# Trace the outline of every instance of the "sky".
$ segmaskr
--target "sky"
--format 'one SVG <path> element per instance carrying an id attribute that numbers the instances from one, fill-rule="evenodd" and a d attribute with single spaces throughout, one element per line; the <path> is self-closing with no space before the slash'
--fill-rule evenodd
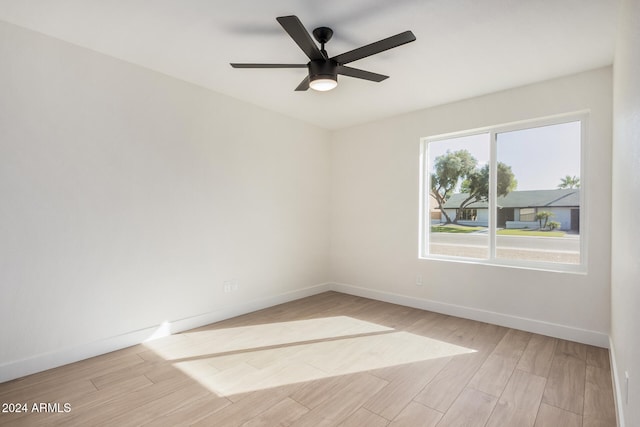
<path id="1" fill-rule="evenodd" d="M 511 167 L 518 184 L 516 190 L 527 190 L 556 189 L 565 175 L 580 177 L 580 134 L 581 126 L 580 121 L 560 124 L 533 128 L 497 134 L 497 160 Z M 489 162 L 489 133 L 429 142 L 429 163 L 433 166 L 434 158 L 449 151 L 456 151 L 462 149 L 466 149 L 477 159 L 480 166 Z"/>

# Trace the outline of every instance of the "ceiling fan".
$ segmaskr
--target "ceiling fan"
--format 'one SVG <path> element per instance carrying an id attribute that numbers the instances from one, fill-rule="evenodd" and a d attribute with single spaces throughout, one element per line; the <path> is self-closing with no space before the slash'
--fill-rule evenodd
<path id="1" fill-rule="evenodd" d="M 333 57 L 329 58 L 324 45 L 332 38 L 333 30 L 327 27 L 319 27 L 313 30 L 313 37 L 321 44 L 320 49 L 316 44 L 298 18 L 292 15 L 276 18 L 283 28 L 302 50 L 310 60 L 307 64 L 281 64 L 245 63 L 231 63 L 232 68 L 308 68 L 308 76 L 296 87 L 295 91 L 305 91 L 310 88 L 320 91 L 331 90 L 337 86 L 337 74 L 377 82 L 385 80 L 388 76 L 346 66 L 345 64 L 391 49 L 416 40 L 414 34 L 409 30 Z"/>

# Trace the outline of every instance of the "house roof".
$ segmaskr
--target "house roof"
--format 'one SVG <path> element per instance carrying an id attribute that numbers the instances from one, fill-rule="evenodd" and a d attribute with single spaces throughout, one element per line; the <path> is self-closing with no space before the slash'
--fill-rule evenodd
<path id="1" fill-rule="evenodd" d="M 552 190 L 543 190 L 513 191 L 505 196 L 498 197 L 497 202 L 498 207 L 505 208 L 547 207 L 576 207 L 580 205 L 580 193 L 579 189 L 554 189 Z M 444 206 L 445 209 L 453 209 L 458 208 L 463 201 L 467 199 L 469 193 L 456 193 L 451 196 Z M 485 201 L 470 203 L 467 208 L 487 208 L 489 203 Z"/>

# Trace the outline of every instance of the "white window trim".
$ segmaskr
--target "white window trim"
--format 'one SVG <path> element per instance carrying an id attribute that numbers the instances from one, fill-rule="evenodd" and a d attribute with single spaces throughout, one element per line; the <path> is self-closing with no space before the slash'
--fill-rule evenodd
<path id="1" fill-rule="evenodd" d="M 587 244 L 589 203 L 585 190 L 589 185 L 589 178 L 586 172 L 586 146 L 587 148 L 589 110 L 574 112 L 520 121 L 463 131 L 454 132 L 420 138 L 420 158 L 419 165 L 420 169 L 419 220 L 419 259 L 457 262 L 548 271 L 586 274 L 587 270 L 588 249 Z M 496 202 L 495 191 L 490 192 L 488 213 L 489 255 L 489 259 L 481 259 L 432 254 L 428 254 L 431 221 L 429 211 L 430 175 L 426 169 L 429 157 L 429 143 L 437 141 L 488 133 L 490 137 L 490 164 L 495 165 L 497 161 L 497 146 L 496 135 L 500 133 L 522 130 L 571 122 L 580 121 L 581 125 L 580 158 L 580 252 L 580 264 L 568 264 L 522 260 L 515 260 L 496 258 L 496 220 L 495 216 Z M 490 182 L 496 182 L 498 169 L 493 166 L 490 170 Z"/>

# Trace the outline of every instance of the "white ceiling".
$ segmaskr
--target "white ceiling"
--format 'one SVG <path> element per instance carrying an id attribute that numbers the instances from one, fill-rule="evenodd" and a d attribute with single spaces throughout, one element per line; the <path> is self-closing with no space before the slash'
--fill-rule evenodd
<path id="1" fill-rule="evenodd" d="M 381 118 L 611 64 L 613 59 L 618 0 L 309 0 L 74 0 L 0 0 L 0 19 L 136 64 L 329 129 L 336 129 Z M 304 69 L 249 70 L 231 68 L 228 62 L 269 62 L 306 63 L 308 59 L 274 19 L 284 15 L 297 15 L 309 31 L 318 26 L 328 26 L 334 29 L 334 37 L 327 45 L 328 54 L 332 56 L 407 30 L 413 30 L 417 41 L 350 64 L 354 67 L 392 76 L 379 84 L 341 76 L 338 88 L 326 93 L 293 91 L 306 74 Z"/>

